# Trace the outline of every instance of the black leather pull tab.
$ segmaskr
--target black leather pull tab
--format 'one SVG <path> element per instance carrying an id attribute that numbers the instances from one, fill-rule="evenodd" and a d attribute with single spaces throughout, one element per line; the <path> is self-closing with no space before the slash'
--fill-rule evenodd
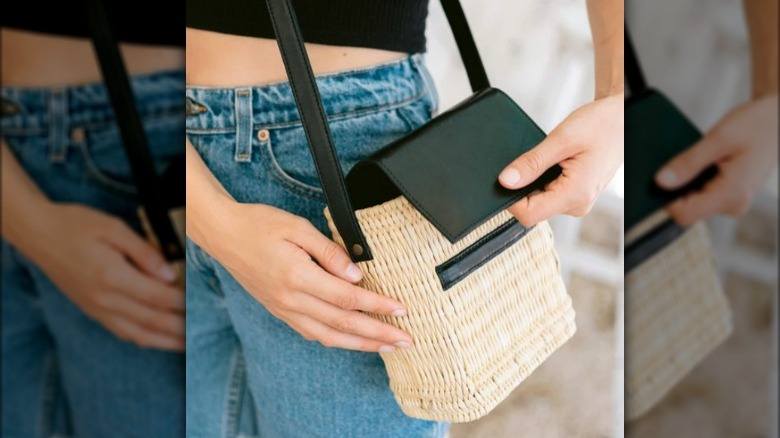
<path id="1" fill-rule="evenodd" d="M 333 221 L 353 261 L 367 261 L 372 259 L 371 251 L 359 226 L 349 199 L 341 167 L 335 149 L 321 100 L 305 48 L 304 43 L 293 8 L 289 0 L 266 0 L 266 3 L 303 126 Z"/>

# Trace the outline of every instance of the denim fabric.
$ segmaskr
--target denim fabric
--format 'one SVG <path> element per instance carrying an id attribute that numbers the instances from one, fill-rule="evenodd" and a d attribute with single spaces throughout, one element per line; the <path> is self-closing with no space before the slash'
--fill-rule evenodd
<path id="1" fill-rule="evenodd" d="M 43 272 L 8 243 L 2 241 L 2 437 L 14 438 L 62 436 L 95 437 L 171 437 L 184 435 L 184 355 L 140 348 L 118 339 L 74 305 L 47 277 Z M 45 194 L 55 201 L 88 205 L 123 218 L 140 233 L 134 184 L 104 87 L 98 84 L 62 88 L 3 88 L 2 93 L 3 114 L 1 120 L 3 138 L 22 166 Z M 156 165 L 161 170 L 184 151 L 184 72 L 164 72 L 133 78 L 133 85 L 138 107 L 148 135 Z"/>
<path id="2" fill-rule="evenodd" d="M 309 342 L 253 299 L 218 262 L 189 240 L 187 248 L 187 437 L 211 437 L 258 436 L 263 438 L 332 437 L 443 437 L 450 425 L 410 418 L 403 414 L 390 391 L 385 367 L 378 354 L 325 348 L 316 342 Z M 187 117 L 187 136 L 215 176 L 239 202 L 270 204 L 309 219 L 320 231 L 330 236 L 323 213 L 324 198 L 289 86 L 287 82 L 258 87 L 220 88 L 189 87 L 187 93 L 191 115 Z M 346 173 L 356 162 L 429 120 L 436 109 L 437 97 L 420 55 L 412 55 L 402 60 L 368 68 L 318 76 L 317 81 L 342 167 Z M 244 230 L 249 240 L 263 229 Z"/>

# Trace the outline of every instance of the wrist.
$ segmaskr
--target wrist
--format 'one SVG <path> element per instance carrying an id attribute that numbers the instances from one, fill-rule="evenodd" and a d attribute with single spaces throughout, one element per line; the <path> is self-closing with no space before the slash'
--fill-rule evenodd
<path id="1" fill-rule="evenodd" d="M 3 229 L 3 236 L 22 253 L 32 261 L 40 263 L 45 255 L 51 252 L 52 241 L 58 237 L 57 221 L 61 214 L 59 210 L 60 205 L 43 197 L 37 197 L 29 201 L 23 208 L 17 209 L 8 220 L 4 220 Z"/>
<path id="2" fill-rule="evenodd" d="M 200 193 L 197 201 L 193 202 L 188 199 L 188 209 L 186 217 L 186 235 L 207 252 L 213 254 L 223 240 L 220 236 L 223 231 L 233 229 L 232 219 L 241 214 L 235 210 L 241 205 L 227 194 L 216 190 L 210 193 Z"/>
<path id="3" fill-rule="evenodd" d="M 595 93 L 594 100 L 599 100 L 601 99 L 624 94 L 624 82 L 622 78 L 618 83 L 614 81 L 610 83 L 603 84 L 597 83 L 595 89 Z"/>

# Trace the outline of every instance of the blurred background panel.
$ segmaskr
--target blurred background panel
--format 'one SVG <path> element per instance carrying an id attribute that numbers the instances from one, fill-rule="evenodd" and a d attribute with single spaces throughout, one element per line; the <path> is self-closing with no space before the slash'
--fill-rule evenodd
<path id="1" fill-rule="evenodd" d="M 135 107 L 139 120 L 132 143 L 117 124 L 115 94 L 108 92 L 91 37 L 85 2 L 38 1 L 4 2 L 0 12 L 0 104 L 0 147 L 2 154 L 2 226 L 0 280 L 2 304 L 1 423 L 3 437 L 167 437 L 184 435 L 184 289 L 177 279 L 184 279 L 160 254 L 157 235 L 145 231 L 140 214 L 150 211 L 139 188 L 152 172 L 156 176 L 173 175 L 184 155 L 184 2 L 94 0 L 93 6 L 107 8 L 108 20 L 98 20 L 112 31 L 117 41 L 110 41 L 111 52 L 121 58 L 131 80 L 111 84 L 128 86 L 126 103 Z M 141 147 L 148 142 L 148 172 L 144 178 L 129 165 L 127 146 Z M 181 184 L 174 184 L 176 177 L 166 178 L 150 191 L 165 194 L 165 201 L 184 198 L 183 174 L 176 173 Z"/>
<path id="2" fill-rule="evenodd" d="M 730 337 L 691 372 L 651 411 L 629 425 L 627 434 L 632 437 L 681 436 L 749 436 L 762 437 L 777 436 L 777 320 L 777 228 L 778 214 L 777 169 L 744 216 L 738 219 L 717 217 L 707 220 L 714 246 L 719 273 L 733 314 L 734 330 Z M 630 0 L 626 2 L 626 21 L 649 83 L 669 97 L 703 131 L 708 130 L 728 112 L 751 98 L 751 73 L 749 43 L 742 2 L 735 0 L 692 1 L 660 0 L 649 2 Z"/>
<path id="3" fill-rule="evenodd" d="M 591 214 L 582 219 L 560 216 L 552 220 L 563 273 L 577 316 L 578 331 L 572 339 L 543 364 L 498 407 L 484 418 L 471 423 L 454 425 L 451 430 L 451 438 L 580 437 L 606 437 L 621 436 L 623 431 L 622 338 L 622 259 L 623 211 L 622 170 L 596 204 Z M 558 0 L 554 2 L 539 0 L 481 2 L 474 0 L 461 0 L 493 85 L 507 92 L 544 130 L 548 132 L 573 110 L 593 99 L 593 58 L 591 38 L 585 2 L 578 0 Z M 440 111 L 445 110 L 470 94 L 466 75 L 439 2 L 432 1 L 429 8 L 427 61 L 440 95 Z"/>

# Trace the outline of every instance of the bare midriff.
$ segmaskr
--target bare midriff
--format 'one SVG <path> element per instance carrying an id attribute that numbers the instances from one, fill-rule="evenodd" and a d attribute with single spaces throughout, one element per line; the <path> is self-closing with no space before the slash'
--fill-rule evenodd
<path id="1" fill-rule="evenodd" d="M 276 40 L 224 34 L 190 28 L 186 28 L 186 55 L 187 85 L 202 86 L 225 87 L 267 84 L 286 80 L 287 78 Z M 375 65 L 403 58 L 405 53 L 365 48 L 324 45 L 307 43 L 306 48 L 314 73 L 319 74 L 329 73 Z"/>
<path id="2" fill-rule="evenodd" d="M 0 33 L 2 60 L 2 85 L 8 87 L 64 86 L 91 83 L 101 80 L 102 75 L 90 40 L 86 38 L 64 37 L 3 28 Z M 184 49 L 180 47 L 146 45 L 123 43 L 119 45 L 129 74 L 136 75 L 184 68 Z"/>

